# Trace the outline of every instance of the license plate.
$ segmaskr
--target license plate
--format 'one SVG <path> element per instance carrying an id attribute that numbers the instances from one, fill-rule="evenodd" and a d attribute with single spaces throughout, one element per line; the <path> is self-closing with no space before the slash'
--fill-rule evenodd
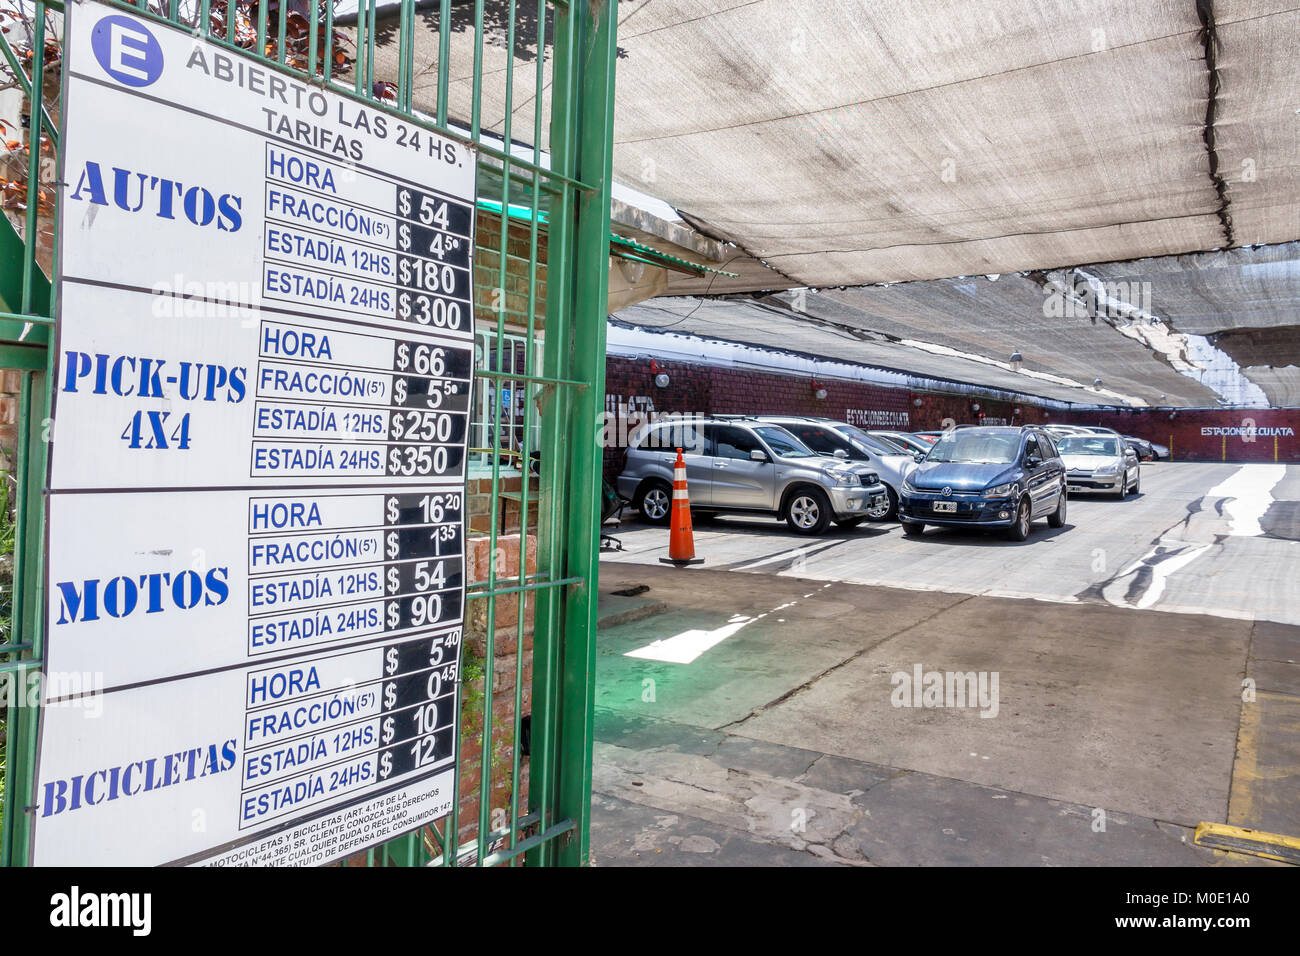
<path id="1" fill-rule="evenodd" d="M 933 510 L 938 513 L 955 513 L 957 510 L 957 502 L 937 501 L 933 503 Z"/>
<path id="2" fill-rule="evenodd" d="M 1067 486 L 1067 491 L 1071 493 L 1078 493 L 1085 492 L 1087 489 L 1082 486 L 1077 485 Z"/>

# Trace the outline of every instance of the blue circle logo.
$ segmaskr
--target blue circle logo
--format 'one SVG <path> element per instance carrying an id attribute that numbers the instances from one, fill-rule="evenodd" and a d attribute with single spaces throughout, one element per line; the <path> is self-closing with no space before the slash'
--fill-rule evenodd
<path id="1" fill-rule="evenodd" d="M 136 88 L 145 87 L 155 82 L 162 73 L 164 62 L 162 49 L 156 37 L 140 23 L 126 16 L 108 15 L 98 21 L 92 30 L 91 45 L 97 60 L 107 74 L 122 84 Z"/>

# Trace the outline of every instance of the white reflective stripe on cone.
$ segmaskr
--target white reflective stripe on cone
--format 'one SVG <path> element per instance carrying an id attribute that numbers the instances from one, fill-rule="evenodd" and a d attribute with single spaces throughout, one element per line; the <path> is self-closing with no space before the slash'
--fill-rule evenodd
<path id="1" fill-rule="evenodd" d="M 688 495 L 686 489 L 674 489 L 672 497 L 673 500 L 688 500 Z"/>

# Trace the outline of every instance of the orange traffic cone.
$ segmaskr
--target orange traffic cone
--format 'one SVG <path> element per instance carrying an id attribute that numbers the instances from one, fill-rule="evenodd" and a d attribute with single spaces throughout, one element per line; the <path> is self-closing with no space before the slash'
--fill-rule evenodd
<path id="1" fill-rule="evenodd" d="M 671 506 L 669 558 L 660 558 L 661 563 L 668 563 L 680 567 L 704 562 L 702 558 L 695 558 L 692 526 L 687 485 L 685 464 L 682 453 L 682 449 L 678 448 L 674 471 L 673 489 Z"/>

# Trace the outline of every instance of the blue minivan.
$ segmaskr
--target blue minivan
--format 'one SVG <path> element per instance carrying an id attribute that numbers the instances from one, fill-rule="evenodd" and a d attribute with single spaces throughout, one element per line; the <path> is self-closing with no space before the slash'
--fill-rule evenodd
<path id="1" fill-rule="evenodd" d="M 927 524 L 1002 529 L 1011 540 L 1022 541 L 1029 536 L 1031 521 L 1044 516 L 1053 529 L 1065 524 L 1067 504 L 1065 469 L 1050 433 L 1037 426 L 1012 427 L 968 427 L 945 432 L 925 455 L 916 455 L 918 463 L 902 484 L 898 513 L 905 535 L 920 535 Z"/>

